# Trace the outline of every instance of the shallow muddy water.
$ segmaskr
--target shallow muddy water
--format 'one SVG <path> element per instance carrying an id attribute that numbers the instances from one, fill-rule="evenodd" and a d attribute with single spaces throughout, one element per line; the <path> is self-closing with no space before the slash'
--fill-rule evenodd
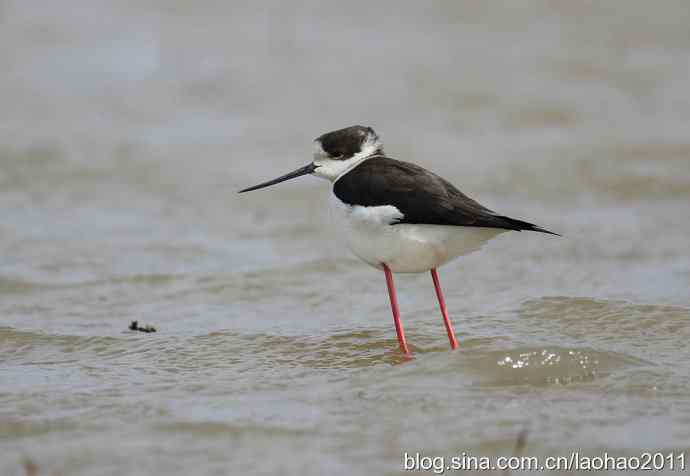
<path id="1" fill-rule="evenodd" d="M 634 457 L 645 451 L 678 452 L 690 450 L 690 94 L 690 10 L 685 2 L 510 2 L 396 3 L 396 9 L 367 3 L 242 6 L 233 3 L 149 1 L 131 7 L 119 2 L 34 2 L 0 1 L 0 397 L 0 475 L 242 474 L 404 474 L 404 454 L 500 456 L 513 455 L 519 433 L 526 435 L 521 454 L 538 457 L 604 453 Z M 504 233 L 476 253 L 439 270 L 461 349 L 450 353 L 429 275 L 396 275 L 402 317 L 415 358 L 406 360 L 397 349 L 383 274 L 349 256 L 328 227 L 328 184 L 311 177 L 241 196 L 235 191 L 307 164 L 315 136 L 356 122 L 375 127 L 391 157 L 416 162 L 444 176 L 485 206 L 562 233 L 562 238 L 532 233 Z M 132 320 L 158 328 L 148 335 L 127 330 Z"/>

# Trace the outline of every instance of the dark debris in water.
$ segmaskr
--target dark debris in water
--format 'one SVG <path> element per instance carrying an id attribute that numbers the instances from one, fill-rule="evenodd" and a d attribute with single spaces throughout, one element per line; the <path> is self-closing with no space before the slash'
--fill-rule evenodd
<path id="1" fill-rule="evenodd" d="M 139 326 L 138 321 L 132 321 L 129 327 L 130 330 L 143 332 L 148 333 L 156 332 L 157 331 L 155 327 L 148 325 Z"/>
<path id="2" fill-rule="evenodd" d="M 37 476 L 38 474 L 38 467 L 36 463 L 31 459 L 30 460 L 28 457 L 23 460 L 23 464 L 26 476 Z"/>

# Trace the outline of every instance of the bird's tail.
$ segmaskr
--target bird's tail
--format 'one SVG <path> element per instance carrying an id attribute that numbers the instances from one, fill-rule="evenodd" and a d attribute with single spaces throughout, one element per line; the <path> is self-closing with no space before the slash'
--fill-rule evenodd
<path id="1" fill-rule="evenodd" d="M 505 216 L 499 216 L 498 218 L 504 220 L 506 224 L 506 228 L 517 231 L 533 231 L 542 233 L 551 234 L 557 236 L 561 236 L 560 234 L 547 230 L 541 227 L 531 223 L 520 220 L 515 219 Z"/>

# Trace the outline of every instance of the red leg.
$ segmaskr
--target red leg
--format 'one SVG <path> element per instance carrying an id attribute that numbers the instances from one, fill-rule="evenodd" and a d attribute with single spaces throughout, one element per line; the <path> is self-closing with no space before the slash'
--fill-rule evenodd
<path id="1" fill-rule="evenodd" d="M 382 264 L 385 274 L 390 300 L 397 336 L 400 348 L 403 353 L 410 354 L 407 346 L 403 328 L 400 318 L 400 314 L 397 299 L 392 273 L 389 267 L 384 262 Z"/>
<path id="2" fill-rule="evenodd" d="M 439 279 L 438 274 L 436 269 L 432 269 L 430 272 L 433 280 L 437 296 L 444 321 L 451 348 L 456 349 L 458 345 L 453 329 L 452 324 L 448 315 L 444 298 L 441 288 Z"/>

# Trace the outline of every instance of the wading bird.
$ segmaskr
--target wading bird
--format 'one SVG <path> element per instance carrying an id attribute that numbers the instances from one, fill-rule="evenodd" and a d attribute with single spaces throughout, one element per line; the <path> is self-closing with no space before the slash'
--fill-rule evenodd
<path id="1" fill-rule="evenodd" d="M 451 348 L 455 349 L 458 345 L 447 310 L 438 275 L 437 268 L 455 258 L 475 251 L 495 236 L 507 231 L 533 231 L 557 235 L 534 224 L 497 214 L 465 195 L 443 178 L 414 164 L 396 160 L 386 156 L 380 139 L 371 127 L 356 125 L 323 134 L 314 140 L 314 156 L 310 164 L 275 179 L 241 190 L 240 193 L 259 189 L 310 173 L 332 182 L 331 202 L 342 230 L 340 234 L 354 254 L 369 265 L 384 271 L 399 345 L 402 353 L 409 354 L 400 315 L 392 273 L 417 273 L 430 271 Z"/>

